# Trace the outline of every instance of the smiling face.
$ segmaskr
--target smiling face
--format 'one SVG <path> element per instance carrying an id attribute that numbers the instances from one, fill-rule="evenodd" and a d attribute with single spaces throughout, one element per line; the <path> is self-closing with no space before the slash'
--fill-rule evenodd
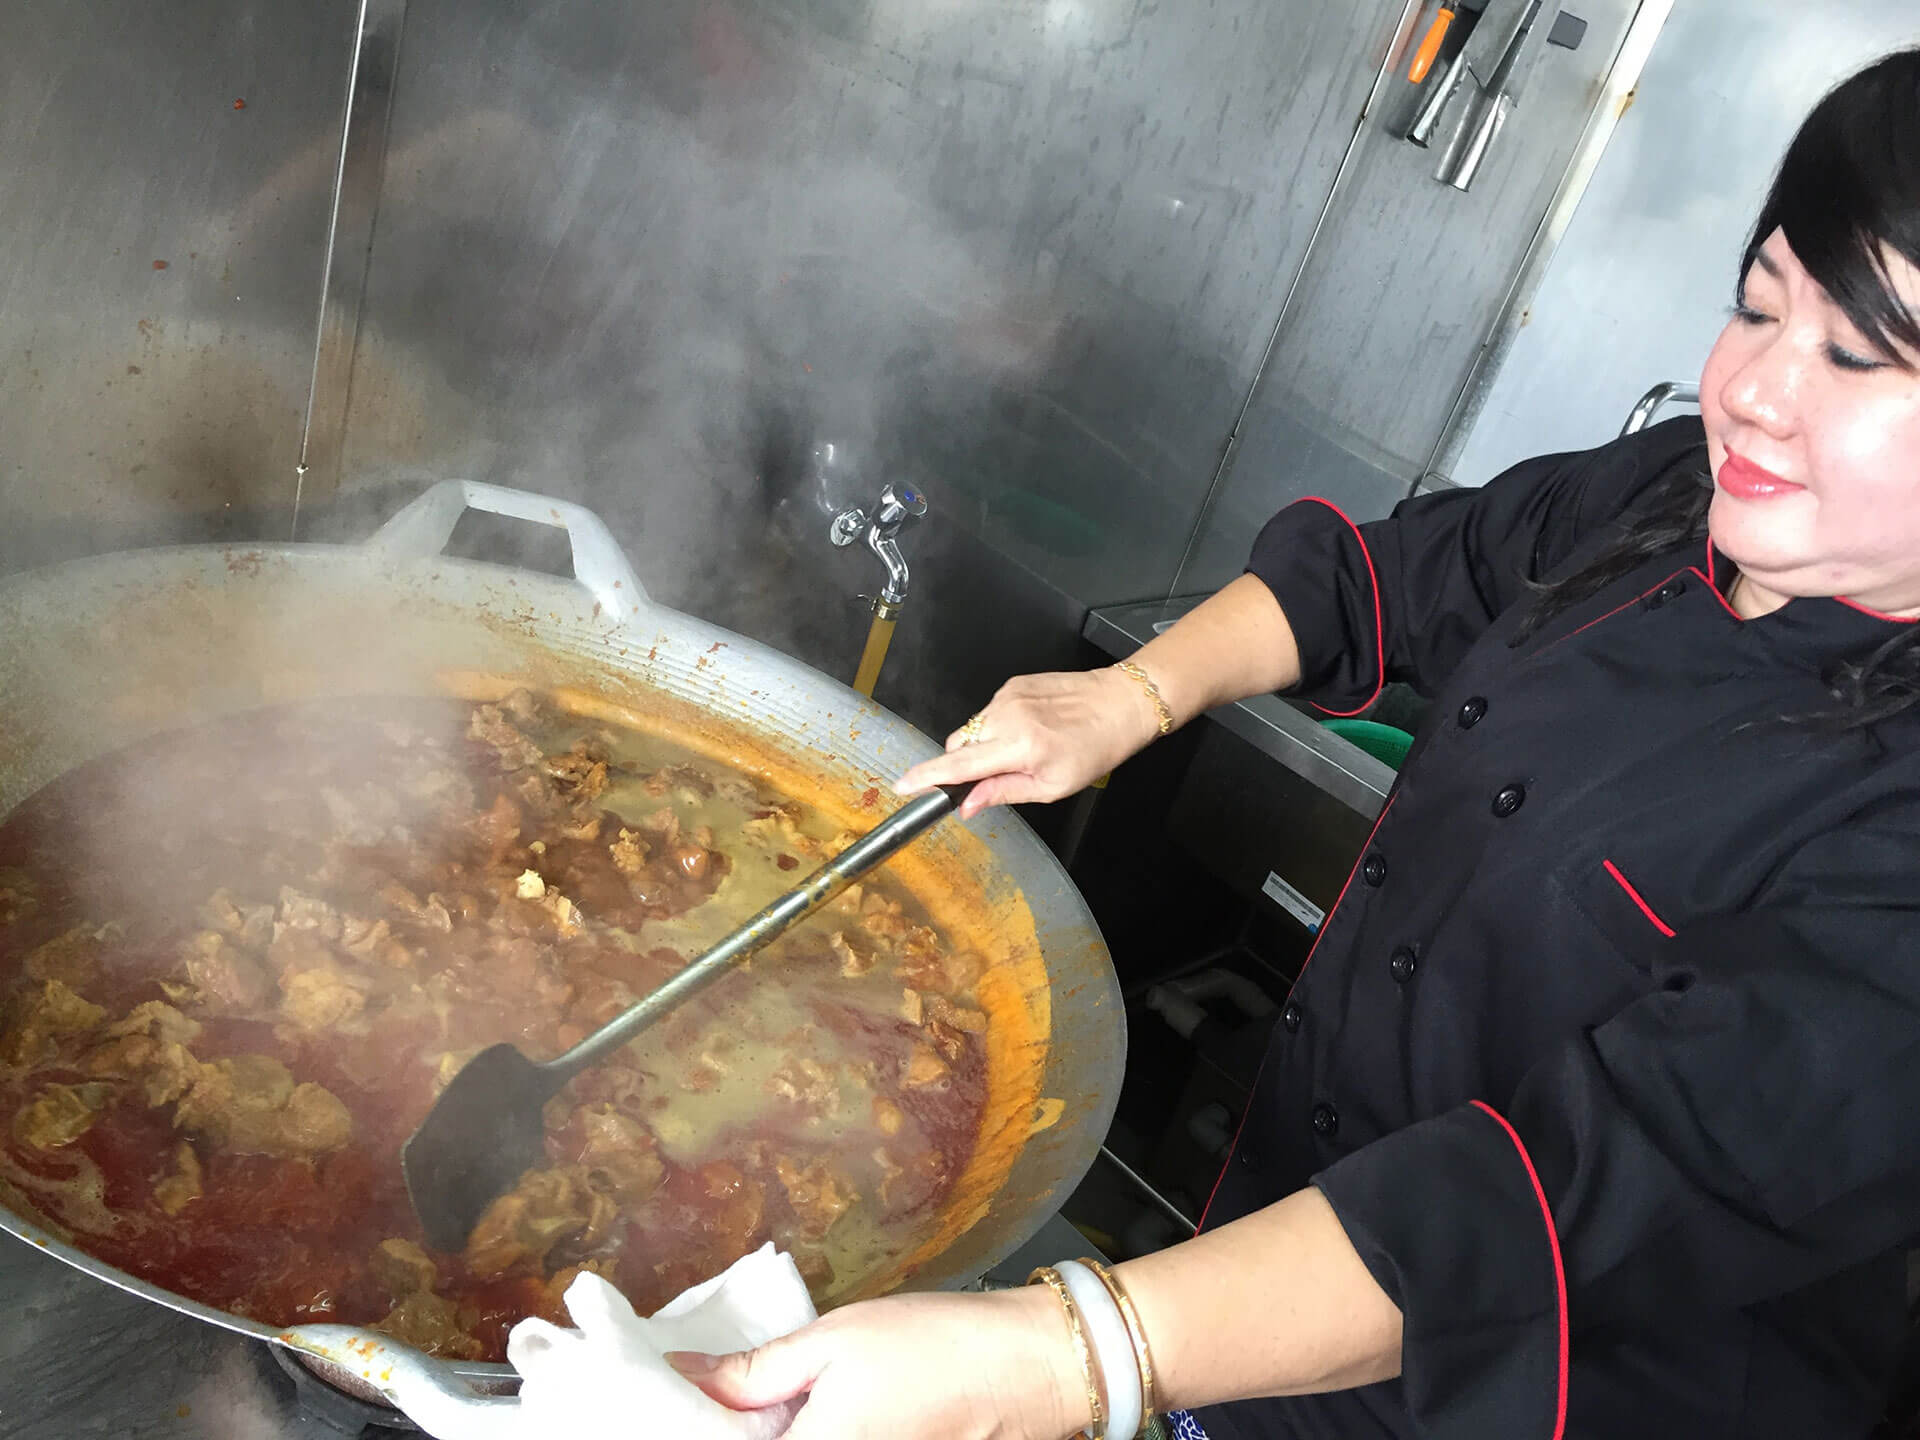
<path id="1" fill-rule="evenodd" d="M 1707 361 L 1700 387 L 1715 488 L 1708 524 L 1715 547 L 1738 565 L 1759 611 L 1794 597 L 1843 596 L 1887 614 L 1920 615 L 1920 353 L 1891 353 L 1870 343 L 1801 264 L 1780 230 L 1767 238 L 1743 282 L 1740 304 Z M 1885 254 L 1893 291 L 1913 314 L 1920 315 L 1920 269 L 1890 250 Z"/>

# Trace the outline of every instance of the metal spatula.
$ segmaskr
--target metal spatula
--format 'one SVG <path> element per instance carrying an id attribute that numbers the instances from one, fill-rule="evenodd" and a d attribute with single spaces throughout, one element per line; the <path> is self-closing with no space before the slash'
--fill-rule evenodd
<path id="1" fill-rule="evenodd" d="M 405 1184 L 429 1245 L 446 1253 L 463 1249 L 475 1224 L 493 1200 L 512 1188 L 525 1171 L 545 1164 L 543 1107 L 575 1074 L 603 1059 L 892 856 L 960 804 L 971 785 L 939 788 L 913 798 L 886 820 L 621 1015 L 555 1059 L 536 1063 L 505 1042 L 479 1052 L 454 1076 L 400 1152 Z"/>

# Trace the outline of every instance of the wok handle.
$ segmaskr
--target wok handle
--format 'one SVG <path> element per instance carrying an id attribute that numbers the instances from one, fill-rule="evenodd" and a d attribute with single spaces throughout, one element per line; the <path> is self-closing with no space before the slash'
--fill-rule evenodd
<path id="1" fill-rule="evenodd" d="M 292 1327 L 273 1338 L 279 1343 L 346 1371 L 442 1440 L 521 1440 L 518 1396 L 486 1395 L 475 1390 L 444 1363 L 376 1331 L 331 1323 Z"/>
<path id="2" fill-rule="evenodd" d="M 449 479 L 432 486 L 388 520 L 365 542 L 366 548 L 396 556 L 429 558 L 443 552 L 460 517 L 470 509 L 564 529 L 570 539 L 575 580 L 590 591 L 608 618 L 623 619 L 650 603 L 649 596 L 611 531 L 596 513 L 581 505 L 550 496 L 476 481 Z"/>
<path id="3" fill-rule="evenodd" d="M 571 1076 L 609 1054 L 718 979 L 887 860 L 961 804 L 971 785 L 940 787 L 913 797 L 885 820 L 633 1006 L 567 1052 L 539 1066 L 556 1092 Z"/>

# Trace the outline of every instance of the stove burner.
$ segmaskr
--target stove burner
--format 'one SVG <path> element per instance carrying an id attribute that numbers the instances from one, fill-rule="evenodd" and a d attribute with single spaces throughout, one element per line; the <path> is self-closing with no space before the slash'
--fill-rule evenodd
<path id="1" fill-rule="evenodd" d="M 303 1416 L 350 1440 L 386 1440 L 391 1437 L 420 1435 L 419 1429 L 405 1414 L 391 1407 L 359 1398 L 318 1375 L 302 1356 L 280 1345 L 267 1346 L 278 1368 L 292 1381 L 295 1403 Z"/>

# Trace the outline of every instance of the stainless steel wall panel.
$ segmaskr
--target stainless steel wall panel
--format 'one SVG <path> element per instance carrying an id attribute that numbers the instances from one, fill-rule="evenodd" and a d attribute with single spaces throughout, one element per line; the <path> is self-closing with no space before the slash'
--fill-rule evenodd
<path id="1" fill-rule="evenodd" d="M 266 7 L 239 0 L 181 0 L 162 6 L 121 0 L 14 0 L 0 26 L 0 571 L 132 544 L 241 532 L 290 500 L 328 212 L 327 174 L 337 146 L 352 5 L 344 0 Z"/>
<path id="2" fill-rule="evenodd" d="M 1434 178 L 1448 135 L 1459 126 L 1465 107 L 1456 106 L 1432 149 L 1415 146 L 1402 138 L 1412 109 L 1407 85 L 1380 106 L 1364 133 L 1349 182 L 1336 199 L 1241 430 L 1234 460 L 1198 529 L 1191 557 L 1177 578 L 1176 594 L 1211 589 L 1238 572 L 1261 522 L 1286 503 L 1312 493 L 1331 499 L 1358 519 L 1382 515 L 1421 478 L 1529 247 L 1560 186 L 1638 6 L 1638 0 L 1594 0 L 1577 8 L 1590 25 L 1578 51 L 1548 45 L 1549 6 L 1522 51 L 1524 83 L 1516 106 L 1470 190 L 1464 193 Z M 1488 24 L 1512 26 L 1524 8 L 1521 0 L 1495 0 Z M 1485 27 L 1473 37 L 1479 49 L 1497 48 Z"/>
<path id="3" fill-rule="evenodd" d="M 932 495 L 935 524 L 961 524 L 1082 605 L 1166 590 L 1403 4 L 1230 0 L 1198 8 L 1097 0 L 1018 5 L 952 0 L 677 0 L 636 8 L 557 0 L 524 15 L 501 4 L 412 0 L 338 488 L 313 494 L 316 524 L 348 533 L 411 477 L 461 473 L 559 492 L 605 511 L 668 599 L 739 624 L 741 535 L 770 531 L 829 588 L 867 581 L 855 555 L 824 559 L 824 508 L 805 455 L 821 439 L 838 444 L 861 488 L 909 478 Z"/>

